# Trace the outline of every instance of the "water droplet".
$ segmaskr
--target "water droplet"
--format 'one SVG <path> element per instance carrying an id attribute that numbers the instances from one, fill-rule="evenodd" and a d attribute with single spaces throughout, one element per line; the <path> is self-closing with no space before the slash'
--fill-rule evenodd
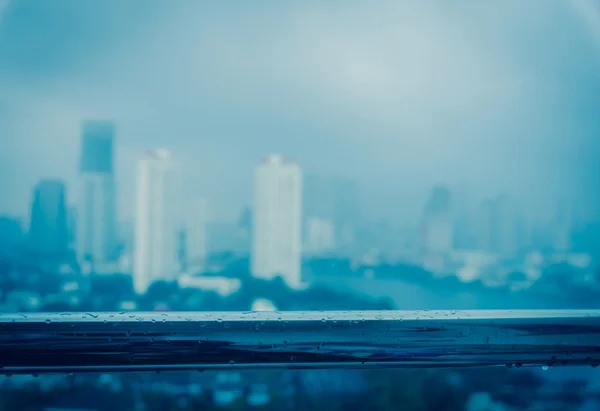
<path id="1" fill-rule="evenodd" d="M 546 365 L 541 367 L 543 371 L 547 371 L 549 368 L 550 367 Z"/>
<path id="2" fill-rule="evenodd" d="M 106 325 L 107 321 L 106 319 L 102 321 L 104 322 L 102 323 L 105 323 Z"/>
<path id="3" fill-rule="evenodd" d="M 46 319 L 45 321 L 48 325 L 49 323 L 50 325 L 51 321 L 50 319 Z"/>
<path id="4" fill-rule="evenodd" d="M 234 365 L 235 363 L 235 361 L 234 360 L 230 360 L 229 363 L 230 365 Z"/>
<path id="5" fill-rule="evenodd" d="M 322 322 L 326 322 L 326 319 L 324 318 L 321 319 Z"/>
<path id="6" fill-rule="evenodd" d="M 295 356 L 291 356 L 290 359 L 291 361 L 295 361 L 296 359 L 296 357 Z"/>
<path id="7" fill-rule="evenodd" d="M 223 321 L 222 318 L 218 317 L 220 318 L 217 318 L 217 322 L 222 322 Z"/>

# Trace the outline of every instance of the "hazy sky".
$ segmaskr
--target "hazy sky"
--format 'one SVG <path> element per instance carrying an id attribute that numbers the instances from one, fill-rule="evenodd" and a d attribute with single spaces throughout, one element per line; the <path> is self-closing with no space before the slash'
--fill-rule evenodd
<path id="1" fill-rule="evenodd" d="M 181 170 L 185 198 L 206 197 L 217 220 L 232 218 L 252 199 L 252 168 L 266 154 L 277 151 L 295 159 L 306 172 L 337 173 L 359 182 L 368 218 L 411 221 L 426 201 L 426 192 L 438 181 L 472 193 L 472 198 L 508 191 L 529 211 L 549 212 L 558 197 L 571 198 L 586 214 L 599 213 L 600 167 L 600 0 L 536 1 L 511 0 L 477 1 L 269 1 L 235 2 L 127 0 L 0 0 L 0 211 L 26 216 L 34 183 L 44 177 L 62 178 L 69 184 L 69 198 L 75 200 L 81 123 L 86 118 L 113 119 L 117 125 L 116 156 L 119 213 L 123 219 L 132 216 L 136 161 L 147 148 L 164 147 L 172 150 Z"/>

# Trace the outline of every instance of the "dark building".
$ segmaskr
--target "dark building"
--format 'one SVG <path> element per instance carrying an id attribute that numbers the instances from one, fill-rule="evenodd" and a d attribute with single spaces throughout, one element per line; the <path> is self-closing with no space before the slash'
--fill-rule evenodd
<path id="1" fill-rule="evenodd" d="M 29 240 L 32 246 L 38 251 L 46 254 L 62 252 L 68 250 L 68 231 L 65 186 L 63 182 L 54 180 L 46 180 L 37 184 L 34 190 L 31 215 L 31 221 L 29 233 Z"/>
<path id="2" fill-rule="evenodd" d="M 113 123 L 105 121 L 86 121 L 83 125 L 81 160 L 80 168 L 83 173 L 103 173 L 112 174 L 113 170 L 113 143 L 114 127 Z"/>
<path id="3" fill-rule="evenodd" d="M 113 149 L 115 130 L 115 126 L 111 121 L 84 121 L 82 128 L 80 168 L 80 191 L 77 206 L 76 234 L 75 236 L 77 256 L 79 261 L 110 261 L 115 259 L 118 254 L 116 239 L 116 199 L 115 194 Z"/>

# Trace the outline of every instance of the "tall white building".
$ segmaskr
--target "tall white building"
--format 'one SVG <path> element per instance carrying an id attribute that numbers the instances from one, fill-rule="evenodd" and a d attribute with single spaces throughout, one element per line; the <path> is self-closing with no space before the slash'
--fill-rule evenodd
<path id="1" fill-rule="evenodd" d="M 177 246 L 177 221 L 175 172 L 173 160 L 170 152 L 162 149 L 148 151 L 140 162 L 138 172 L 134 243 L 134 265 L 133 270 L 134 288 L 137 293 L 144 293 L 152 282 L 159 280 L 174 280 L 178 269 Z"/>
<path id="2" fill-rule="evenodd" d="M 301 171 L 298 165 L 285 159 L 279 155 L 270 155 L 255 169 L 254 183 L 253 233 L 251 267 L 253 275 L 258 278 L 270 279 L 280 275 L 289 287 L 298 288 L 302 286 L 301 275 L 301 188 L 302 182 Z"/>
<path id="3" fill-rule="evenodd" d="M 113 148 L 114 126 L 111 122 L 97 121 L 88 121 L 83 124 L 82 135 L 82 145 L 80 169 L 79 193 L 77 202 L 76 241 L 77 256 L 80 263 L 88 261 L 96 263 L 102 263 L 114 259 L 116 221 L 115 186 L 113 168 Z"/>
<path id="4" fill-rule="evenodd" d="M 207 202 L 203 199 L 195 199 L 187 213 L 185 224 L 185 259 L 189 270 L 194 271 L 198 271 L 203 270 L 206 266 L 206 257 L 207 253 L 206 236 L 207 210 Z"/>

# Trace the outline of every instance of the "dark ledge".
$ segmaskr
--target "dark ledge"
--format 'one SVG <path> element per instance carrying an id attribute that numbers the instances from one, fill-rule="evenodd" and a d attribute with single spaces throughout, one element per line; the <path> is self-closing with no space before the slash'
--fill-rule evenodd
<path id="1" fill-rule="evenodd" d="M 600 310 L 590 311 L 363 311 L 333 312 L 242 312 L 62 313 L 0 314 L 0 374 L 20 373 L 191 370 L 252 368 L 419 367 L 482 366 L 559 366 L 582 365 L 596 367 L 600 362 Z"/>

